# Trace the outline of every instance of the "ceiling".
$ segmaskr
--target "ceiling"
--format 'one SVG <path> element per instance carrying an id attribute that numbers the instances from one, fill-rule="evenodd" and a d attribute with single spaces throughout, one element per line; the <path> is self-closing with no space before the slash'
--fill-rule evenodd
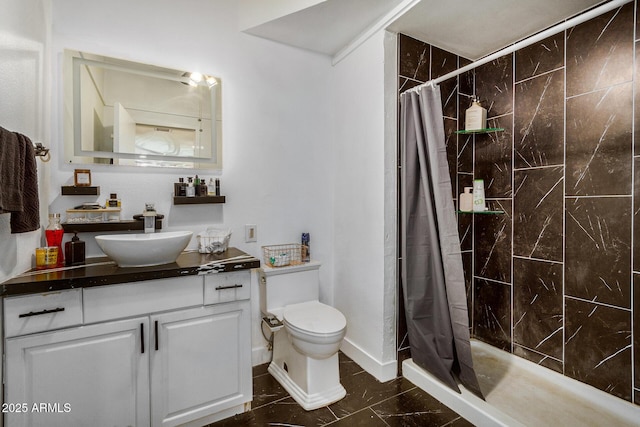
<path id="1" fill-rule="evenodd" d="M 403 33 L 472 60 L 480 58 L 560 22 L 605 1 L 601 0 L 393 0 L 325 0 L 303 9 L 277 18 L 245 30 L 251 34 L 294 46 L 333 56 L 350 44 L 369 29 L 378 25 L 391 31 Z"/>

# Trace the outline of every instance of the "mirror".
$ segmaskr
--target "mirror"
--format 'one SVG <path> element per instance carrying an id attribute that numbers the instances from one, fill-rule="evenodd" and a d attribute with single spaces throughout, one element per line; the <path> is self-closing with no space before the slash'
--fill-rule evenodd
<path id="1" fill-rule="evenodd" d="M 221 80 L 216 77 L 148 65 L 81 52 L 66 50 L 65 55 L 65 155 L 69 163 L 126 165 L 130 166 L 221 169 Z"/>

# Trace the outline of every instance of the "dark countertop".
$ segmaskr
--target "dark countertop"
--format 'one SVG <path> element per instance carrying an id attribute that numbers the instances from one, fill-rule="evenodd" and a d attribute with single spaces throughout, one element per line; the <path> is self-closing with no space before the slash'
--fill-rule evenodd
<path id="1" fill-rule="evenodd" d="M 174 263 L 148 267 L 133 267 L 123 268 L 119 267 L 107 257 L 91 258 L 87 259 L 87 264 L 83 266 L 40 271 L 32 270 L 0 284 L 0 297 L 97 286 L 192 275 L 237 271 L 260 267 L 260 260 L 236 248 L 231 248 L 220 254 L 201 254 L 196 251 L 183 252 Z M 243 257 L 238 259 L 228 260 L 236 257 Z"/>

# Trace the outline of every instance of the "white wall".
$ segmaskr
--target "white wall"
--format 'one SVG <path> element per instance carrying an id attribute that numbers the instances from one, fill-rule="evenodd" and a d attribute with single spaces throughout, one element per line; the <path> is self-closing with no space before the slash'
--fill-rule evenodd
<path id="1" fill-rule="evenodd" d="M 347 333 L 342 350 L 379 379 L 386 380 L 396 376 L 395 329 L 395 278 L 390 282 L 384 279 L 389 276 L 386 265 L 385 248 L 387 237 L 385 233 L 385 201 L 387 192 L 395 193 L 395 189 L 385 187 L 385 69 L 384 31 L 380 31 L 335 66 L 332 81 L 332 105 L 338 107 L 334 109 L 334 159 L 335 169 L 333 226 L 334 230 L 334 291 L 336 307 L 344 313 L 348 320 Z"/>
<path id="2" fill-rule="evenodd" d="M 105 3 L 80 0 L 54 0 L 53 5 L 53 47 L 57 62 L 54 77 L 55 95 L 53 99 L 55 130 L 54 154 L 50 204 L 52 210 L 59 212 L 87 199 L 60 195 L 59 186 L 72 181 L 74 166 L 62 162 L 61 95 L 61 55 L 65 48 L 74 49 L 179 69 L 194 70 L 222 77 L 223 152 L 222 193 L 228 198 L 225 205 L 173 206 L 171 202 L 174 181 L 188 173 L 169 170 L 149 170 L 101 165 L 91 165 L 93 183 L 101 187 L 100 202 L 114 191 L 122 201 L 125 219 L 142 212 L 145 201 L 154 201 L 159 212 L 165 215 L 163 228 L 202 231 L 209 225 L 230 227 L 233 232 L 230 244 L 258 257 L 262 245 L 298 242 L 302 231 L 311 233 L 312 255 L 324 263 L 321 270 L 322 300 L 331 303 L 331 216 L 330 131 L 328 97 L 329 58 L 246 35 L 237 31 L 236 2 L 229 0 L 191 0 L 178 2 L 165 0 L 116 0 Z M 258 328 L 258 307 L 254 304 L 254 340 L 257 362 L 265 356 L 261 350 L 264 344 Z M 244 224 L 258 224 L 258 243 L 244 243 Z M 88 252 L 99 255 L 99 250 L 87 235 Z M 213 173 L 200 171 L 198 176 L 211 177 Z M 194 238 L 190 247 L 197 247 Z"/>
<path id="3" fill-rule="evenodd" d="M 19 132 L 27 136 L 34 142 L 45 142 L 49 140 L 49 110 L 45 101 L 49 91 L 47 75 L 49 65 L 48 44 L 50 34 L 48 2 L 40 0 L 3 0 L 0 20 L 0 126 L 11 131 Z M 31 268 L 32 257 L 43 236 L 41 231 L 12 235 L 10 228 L 10 214 L 0 214 L 0 282 Z M 45 200 L 48 189 L 44 182 L 48 172 L 48 165 L 38 160 L 37 165 L 38 169 L 40 200 Z M 46 203 L 42 203 L 40 214 L 42 224 L 47 224 L 46 216 L 47 210 Z"/>

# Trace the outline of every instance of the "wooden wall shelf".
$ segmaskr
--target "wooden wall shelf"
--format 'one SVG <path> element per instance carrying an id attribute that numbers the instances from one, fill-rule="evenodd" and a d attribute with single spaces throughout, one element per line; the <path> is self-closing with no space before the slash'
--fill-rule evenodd
<path id="1" fill-rule="evenodd" d="M 84 232 L 103 232 L 126 231 L 140 231 L 144 230 L 144 220 L 127 220 L 123 221 L 106 222 L 96 223 L 61 223 L 65 233 Z M 156 219 L 155 228 L 157 231 L 162 229 L 162 219 Z"/>
<path id="2" fill-rule="evenodd" d="M 226 199 L 225 196 L 200 196 L 192 197 L 178 196 L 174 196 L 173 201 L 174 205 L 200 204 L 220 204 L 225 203 Z"/>
<path id="3" fill-rule="evenodd" d="M 100 195 L 100 186 L 61 186 L 61 195 L 65 196 L 70 195 Z"/>

